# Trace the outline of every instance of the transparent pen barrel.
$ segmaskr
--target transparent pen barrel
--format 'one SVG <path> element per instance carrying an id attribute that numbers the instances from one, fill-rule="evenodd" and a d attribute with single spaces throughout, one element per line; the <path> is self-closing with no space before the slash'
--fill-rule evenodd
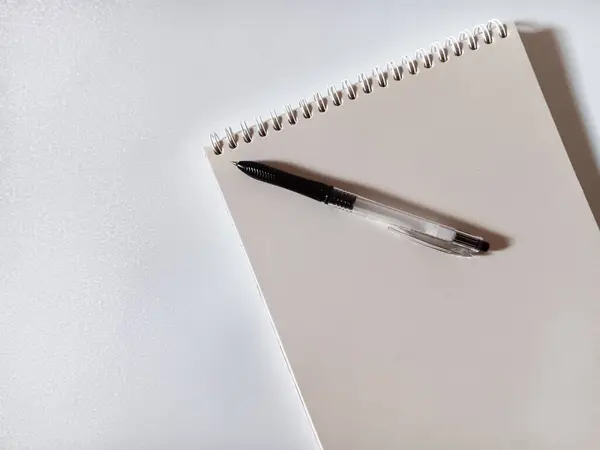
<path id="1" fill-rule="evenodd" d="M 453 229 L 440 224 L 382 204 L 359 196 L 357 196 L 353 206 L 352 212 L 358 214 L 387 226 L 389 228 L 395 228 L 401 230 L 416 231 L 437 238 L 447 241 L 452 241 L 456 235 L 456 231 Z"/>

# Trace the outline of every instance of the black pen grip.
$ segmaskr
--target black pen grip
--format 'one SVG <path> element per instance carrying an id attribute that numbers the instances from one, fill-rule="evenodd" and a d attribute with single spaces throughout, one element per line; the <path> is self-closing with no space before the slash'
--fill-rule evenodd
<path id="1" fill-rule="evenodd" d="M 324 183 L 308 179 L 302 177 L 267 165 L 256 161 L 241 161 L 236 163 L 236 166 L 247 175 L 257 180 L 283 188 L 311 198 L 315 200 L 343 208 L 351 210 L 356 199 L 354 195 Z"/>

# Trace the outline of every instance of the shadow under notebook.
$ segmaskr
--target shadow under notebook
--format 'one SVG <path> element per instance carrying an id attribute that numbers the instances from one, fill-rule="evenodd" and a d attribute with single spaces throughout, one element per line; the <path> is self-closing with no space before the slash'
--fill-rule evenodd
<path id="1" fill-rule="evenodd" d="M 565 42 L 565 39 L 560 39 L 560 32 L 556 29 L 544 27 L 535 24 L 519 21 L 518 26 L 521 38 L 554 121 L 575 172 L 597 224 L 600 228 L 600 173 L 592 144 L 589 138 L 569 76 L 568 66 L 563 58 L 559 42 Z"/>

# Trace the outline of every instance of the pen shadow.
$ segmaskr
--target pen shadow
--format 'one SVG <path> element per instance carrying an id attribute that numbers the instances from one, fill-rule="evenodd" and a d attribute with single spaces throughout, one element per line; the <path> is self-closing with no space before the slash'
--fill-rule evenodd
<path id="1" fill-rule="evenodd" d="M 488 253 L 481 253 L 482 257 L 494 252 L 502 251 L 512 245 L 511 239 L 506 236 L 494 231 L 456 217 L 431 209 L 412 201 L 398 197 L 374 188 L 342 179 L 335 178 L 303 168 L 294 164 L 278 161 L 262 161 L 263 163 L 281 170 L 303 177 L 331 185 L 394 208 L 444 224 L 470 234 L 481 237 L 491 245 Z"/>
<path id="2" fill-rule="evenodd" d="M 569 65 L 563 56 L 571 52 L 561 50 L 561 46 L 569 42 L 568 37 L 558 29 L 546 27 L 535 23 L 522 21 L 517 23 L 520 36 L 562 141 L 587 201 L 598 226 L 600 227 L 600 173 L 598 169 L 598 163 L 581 112 L 581 107 L 573 89 L 574 74 L 569 69 Z"/>

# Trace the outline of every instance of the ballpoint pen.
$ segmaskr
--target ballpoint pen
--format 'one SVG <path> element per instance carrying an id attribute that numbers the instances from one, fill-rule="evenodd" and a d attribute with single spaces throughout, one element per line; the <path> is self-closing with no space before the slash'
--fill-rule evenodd
<path id="1" fill-rule="evenodd" d="M 368 199 L 325 183 L 304 178 L 256 161 L 231 161 L 237 168 L 247 175 L 257 180 L 287 189 L 294 192 L 375 221 L 387 226 L 389 230 L 404 234 L 421 244 L 439 251 L 463 257 L 468 257 L 489 251 L 489 244 L 483 238 L 466 233 L 453 228 Z"/>

